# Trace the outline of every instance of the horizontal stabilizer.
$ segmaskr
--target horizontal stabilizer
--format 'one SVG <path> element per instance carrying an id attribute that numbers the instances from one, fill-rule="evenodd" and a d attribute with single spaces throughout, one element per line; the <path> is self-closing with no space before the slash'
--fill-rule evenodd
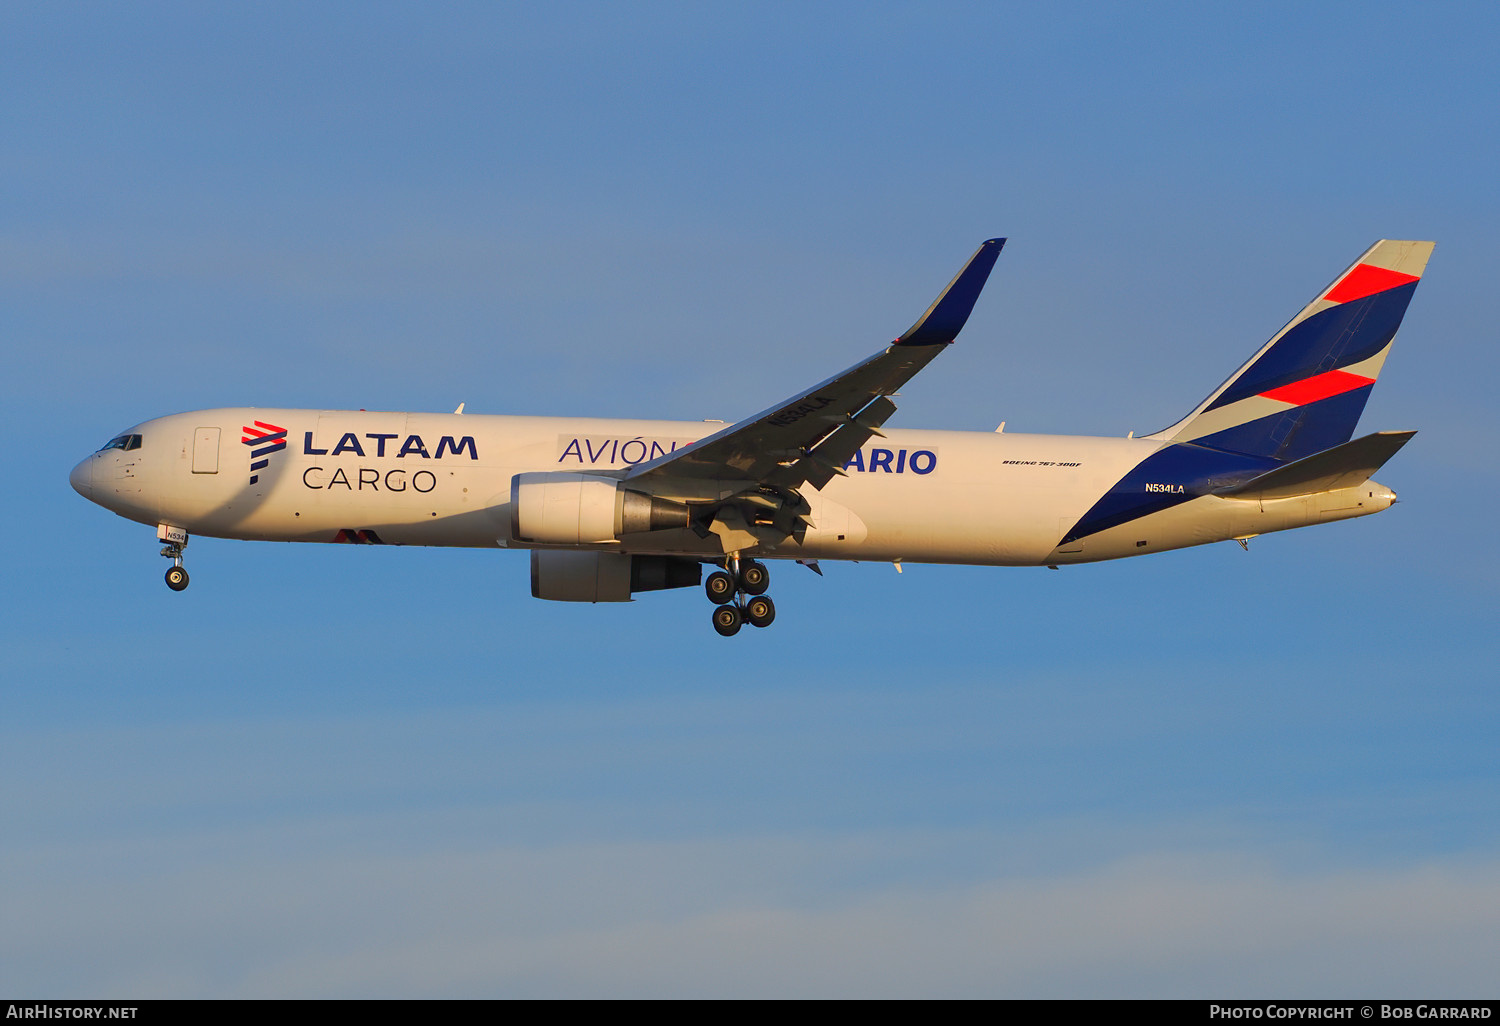
<path id="1" fill-rule="evenodd" d="M 1245 499 L 1284 498 L 1333 490 L 1357 485 L 1367 480 L 1415 435 L 1415 431 L 1374 433 L 1315 454 L 1278 468 L 1242 484 L 1216 492 L 1223 497 Z"/>

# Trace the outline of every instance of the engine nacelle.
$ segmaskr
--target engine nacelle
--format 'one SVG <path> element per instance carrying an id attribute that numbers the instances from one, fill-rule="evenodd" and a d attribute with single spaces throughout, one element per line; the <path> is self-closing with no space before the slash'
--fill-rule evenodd
<path id="1" fill-rule="evenodd" d="M 560 601 L 601 602 L 630 601 L 632 593 L 674 588 L 699 586 L 702 579 L 702 565 L 694 559 L 660 556 L 643 556 L 597 551 L 531 550 L 532 595 L 537 598 Z"/>
<path id="2" fill-rule="evenodd" d="M 511 490 L 512 534 L 515 540 L 529 543 L 570 545 L 607 543 L 617 541 L 622 535 L 689 526 L 689 511 L 685 504 L 625 489 L 618 480 L 594 475 L 562 472 L 544 472 L 515 475 Z"/>

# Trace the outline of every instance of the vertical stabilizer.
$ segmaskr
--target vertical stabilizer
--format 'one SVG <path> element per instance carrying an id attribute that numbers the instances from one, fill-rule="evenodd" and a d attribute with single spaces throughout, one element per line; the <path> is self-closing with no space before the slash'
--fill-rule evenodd
<path id="1" fill-rule="evenodd" d="M 1189 442 L 1211 448 L 1291 462 L 1349 441 L 1435 244 L 1431 242 L 1380 240 L 1326 288 L 1231 377 L 1179 423 L 1150 437 L 1169 442 Z"/>

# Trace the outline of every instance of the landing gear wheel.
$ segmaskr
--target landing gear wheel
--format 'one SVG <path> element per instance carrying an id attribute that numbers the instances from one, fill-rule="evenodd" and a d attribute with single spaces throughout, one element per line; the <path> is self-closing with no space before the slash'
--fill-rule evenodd
<path id="1" fill-rule="evenodd" d="M 767 596 L 754 596 L 746 603 L 744 615 L 745 620 L 755 627 L 762 628 L 769 626 L 775 619 L 775 609 L 773 601 Z"/>
<path id="2" fill-rule="evenodd" d="M 719 605 L 712 613 L 714 629 L 721 635 L 727 637 L 735 635 L 740 630 L 742 623 L 742 617 L 739 609 L 735 604 Z"/>
<path id="3" fill-rule="evenodd" d="M 715 571 L 708 576 L 705 582 L 705 591 L 710 601 L 718 605 L 722 605 L 730 602 L 735 598 L 736 588 L 734 580 L 729 574 L 723 571 Z"/>
<path id="4" fill-rule="evenodd" d="M 754 561 L 749 561 L 741 568 L 739 576 L 739 588 L 747 594 L 753 596 L 762 594 L 769 588 L 769 572 L 764 564 Z"/>
<path id="5" fill-rule="evenodd" d="M 189 585 L 189 576 L 185 569 L 179 566 L 175 566 L 166 571 L 165 578 L 166 584 L 171 590 L 180 592 Z"/>

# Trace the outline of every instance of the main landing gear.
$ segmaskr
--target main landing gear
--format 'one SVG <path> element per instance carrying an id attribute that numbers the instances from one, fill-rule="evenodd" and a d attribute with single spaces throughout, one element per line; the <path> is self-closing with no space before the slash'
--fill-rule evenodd
<path id="1" fill-rule="evenodd" d="M 745 622 L 757 628 L 768 627 L 775 619 L 775 607 L 772 599 L 764 594 L 769 586 L 769 571 L 763 564 L 753 560 L 741 561 L 738 556 L 729 556 L 725 563 L 726 569 L 713 571 L 705 581 L 705 593 L 716 606 L 712 615 L 714 629 L 722 636 L 734 636 Z"/>
<path id="2" fill-rule="evenodd" d="M 166 544 L 160 553 L 161 556 L 173 559 L 174 564 L 165 574 L 166 585 L 172 590 L 179 592 L 185 589 L 189 583 L 189 576 L 183 565 L 183 551 L 188 543 L 188 534 L 184 529 L 161 524 L 158 528 L 158 539 Z"/>

